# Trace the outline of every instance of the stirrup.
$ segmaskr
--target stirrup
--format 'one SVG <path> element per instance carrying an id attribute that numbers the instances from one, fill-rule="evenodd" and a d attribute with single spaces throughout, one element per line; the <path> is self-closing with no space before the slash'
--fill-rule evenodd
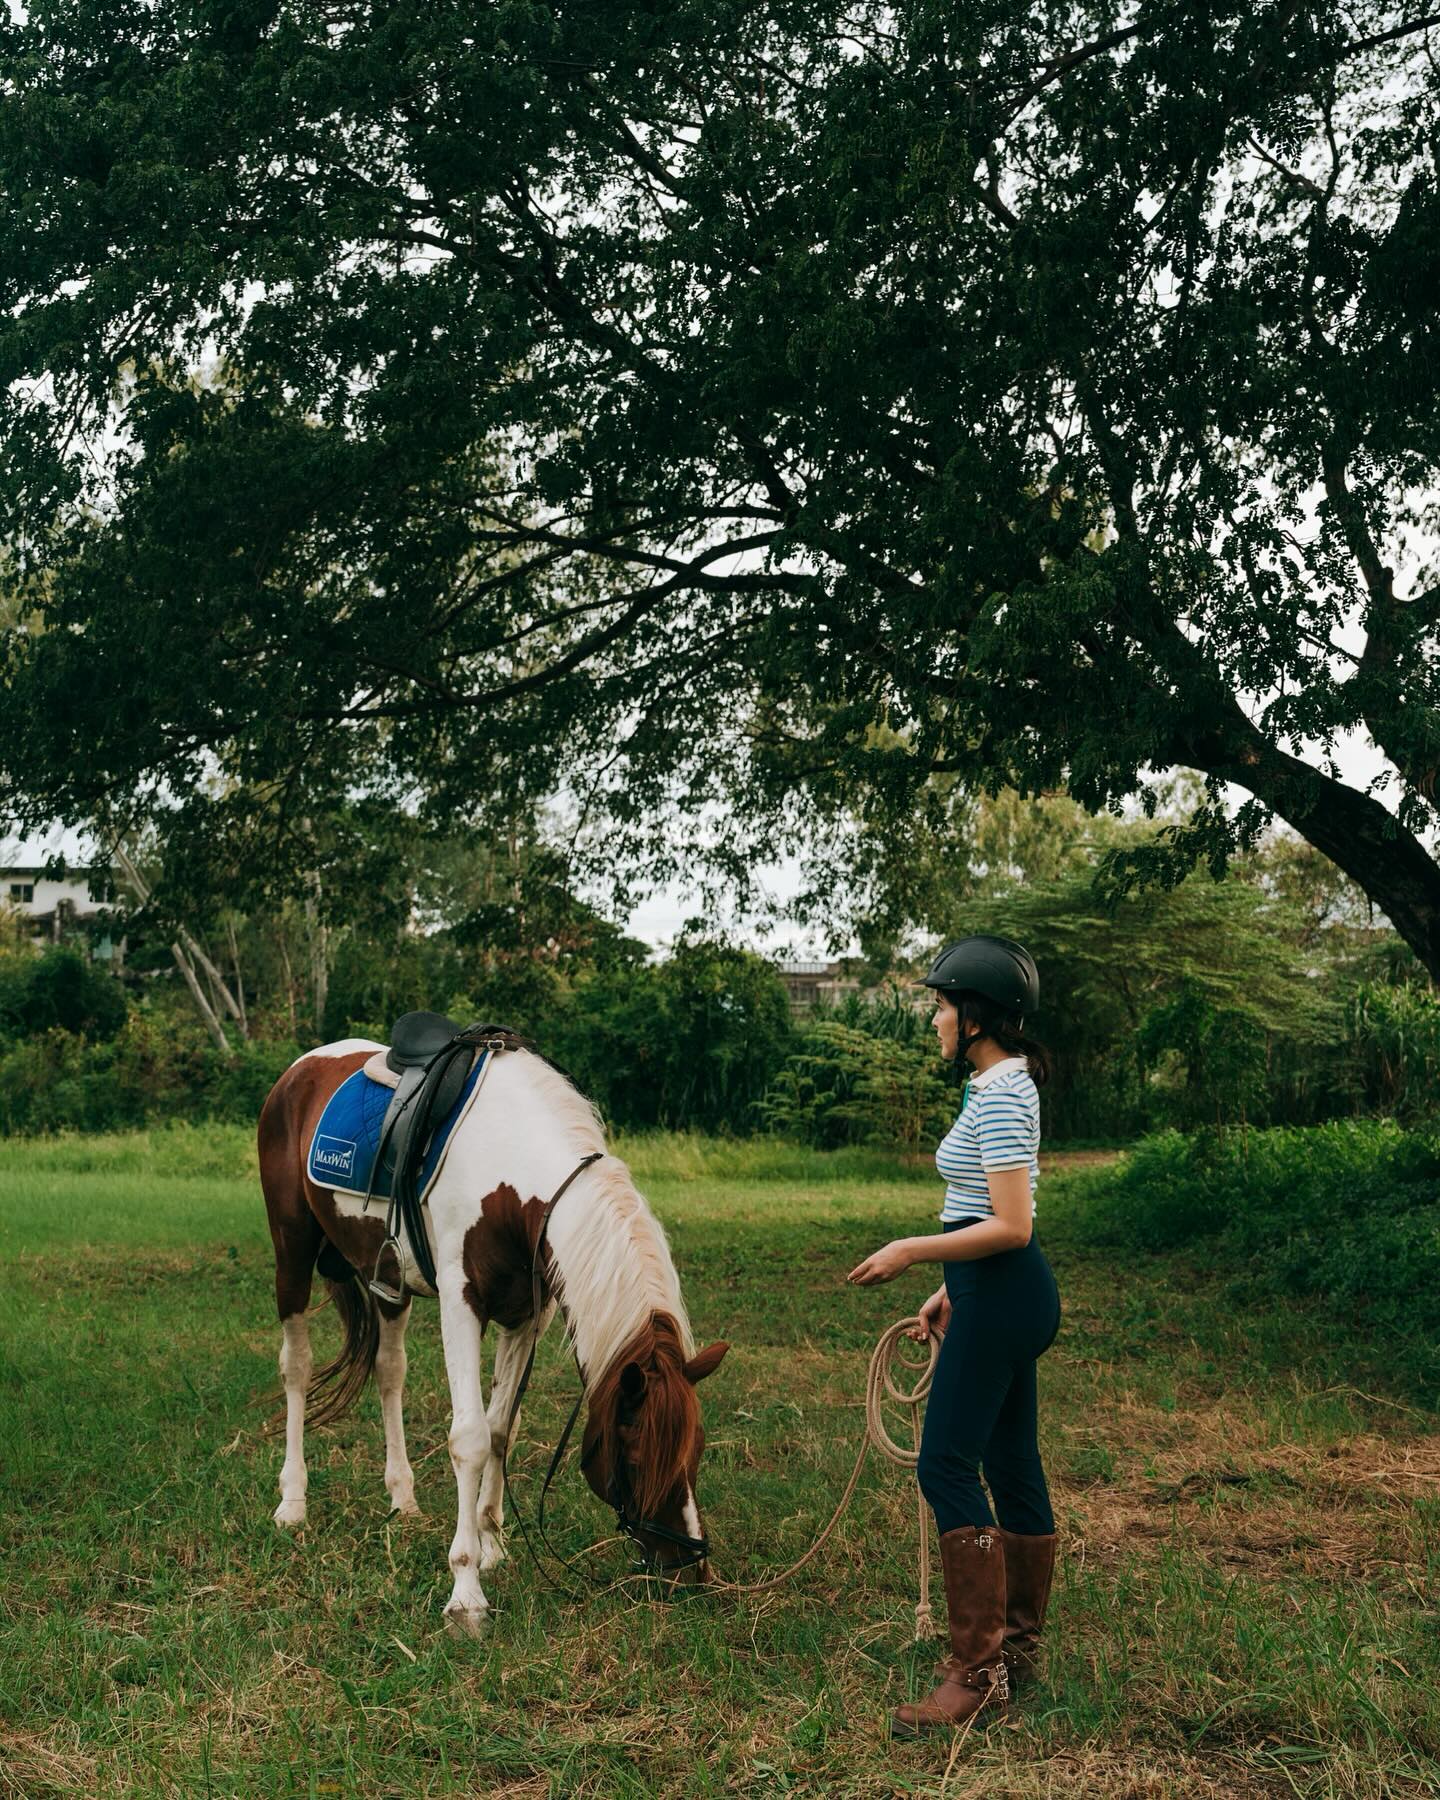
<path id="1" fill-rule="evenodd" d="M 402 1305 L 405 1299 L 404 1266 L 403 1256 L 398 1239 L 393 1235 L 387 1235 L 377 1255 L 375 1265 L 367 1285 L 370 1292 L 386 1302 L 396 1306 Z M 387 1285 L 381 1274 L 381 1266 L 388 1250 L 393 1253 L 397 1279 L 395 1287 Z"/>

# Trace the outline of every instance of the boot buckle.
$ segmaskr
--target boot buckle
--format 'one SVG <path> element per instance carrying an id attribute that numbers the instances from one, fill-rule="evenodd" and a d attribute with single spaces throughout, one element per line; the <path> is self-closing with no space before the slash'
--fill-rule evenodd
<path id="1" fill-rule="evenodd" d="M 1002 1702 L 1008 1702 L 1010 1694 L 1008 1670 L 1003 1658 L 994 1665 L 980 1665 L 967 1673 L 964 1679 L 967 1685 L 984 1689 L 986 1702 L 992 1699 Z"/>

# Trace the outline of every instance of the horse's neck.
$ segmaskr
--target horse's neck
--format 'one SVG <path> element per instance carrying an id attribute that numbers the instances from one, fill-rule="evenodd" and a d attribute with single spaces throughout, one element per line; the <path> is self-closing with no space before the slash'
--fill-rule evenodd
<path id="1" fill-rule="evenodd" d="M 677 1277 L 663 1231 L 638 1194 L 623 1164 L 608 1156 L 575 1182 L 573 1192 L 564 1196 L 551 1214 L 547 1235 L 554 1262 L 561 1305 L 588 1390 L 594 1388 L 613 1367 L 618 1356 L 649 1330 L 657 1313 L 671 1318 L 687 1355 L 693 1347 Z"/>
<path id="2" fill-rule="evenodd" d="M 582 1370 L 596 1380 L 659 1311 L 672 1317 L 687 1357 L 694 1352 L 677 1276 L 663 1230 L 638 1193 L 623 1161 L 606 1153 L 593 1166 L 578 1172 L 551 1212 L 545 1234 L 555 1269 L 551 1285 L 559 1295 Z M 443 1182 L 431 1196 L 432 1217 L 448 1209 L 457 1243 L 473 1221 L 474 1198 L 507 1187 L 521 1196 L 552 1196 L 586 1153 L 604 1150 L 603 1130 L 593 1108 L 560 1073 L 523 1049 L 499 1057 L 452 1144 Z"/>

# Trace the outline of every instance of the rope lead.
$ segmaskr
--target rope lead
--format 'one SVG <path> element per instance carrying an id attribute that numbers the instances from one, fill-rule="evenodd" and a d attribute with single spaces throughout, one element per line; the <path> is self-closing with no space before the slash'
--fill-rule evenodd
<path id="1" fill-rule="evenodd" d="M 896 1321 L 880 1338 L 871 1356 L 866 1380 L 866 1428 L 852 1472 L 832 1516 L 814 1543 L 802 1556 L 779 1574 L 752 1583 L 716 1582 L 708 1584 L 712 1592 L 752 1593 L 767 1590 L 789 1579 L 817 1555 L 848 1508 L 872 1444 L 898 1466 L 914 1469 L 918 1463 L 922 1424 L 922 1406 L 930 1390 L 939 1344 L 932 1334 L 928 1339 L 929 1360 L 910 1391 L 897 1386 L 893 1374 L 898 1346 L 905 1333 L 920 1323 L 918 1315 Z M 933 1613 L 930 1603 L 930 1542 L 925 1499 L 917 1490 L 919 1537 L 919 1598 L 916 1608 L 915 1639 L 920 1642 L 933 1634 Z M 913 1447 L 907 1448 L 890 1436 L 882 1411 L 888 1400 L 910 1409 Z M 908 1361 L 900 1366 L 914 1372 L 919 1365 Z"/>

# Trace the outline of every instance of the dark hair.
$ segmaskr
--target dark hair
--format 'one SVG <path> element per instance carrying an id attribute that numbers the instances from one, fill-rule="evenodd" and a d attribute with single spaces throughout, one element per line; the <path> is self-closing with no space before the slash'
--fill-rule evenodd
<path id="1" fill-rule="evenodd" d="M 985 996 L 969 990 L 939 989 L 956 1008 L 962 1021 L 977 1024 L 982 1035 L 989 1037 L 1006 1053 L 1026 1056 L 1032 1078 L 1039 1087 L 1048 1081 L 1052 1072 L 1052 1054 L 1042 1042 L 1021 1030 L 1013 1013 L 1003 1005 Z M 957 1057 L 957 1065 L 965 1060 L 963 1054 Z"/>

